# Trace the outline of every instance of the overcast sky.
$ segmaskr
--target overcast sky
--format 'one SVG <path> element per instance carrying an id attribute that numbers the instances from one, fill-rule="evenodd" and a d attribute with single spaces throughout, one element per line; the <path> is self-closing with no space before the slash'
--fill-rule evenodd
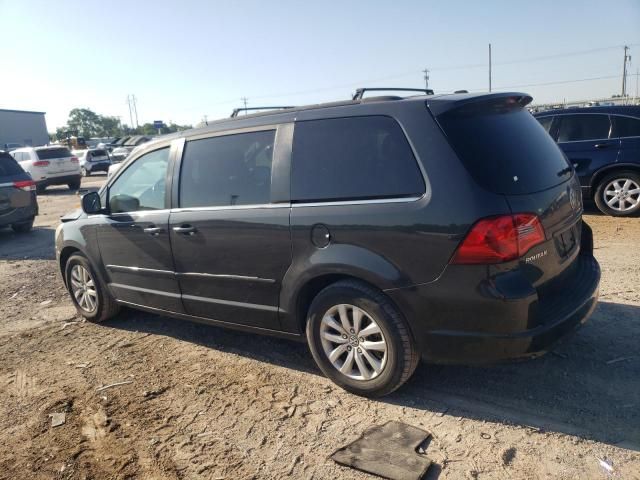
<path id="1" fill-rule="evenodd" d="M 477 1 L 301 1 L 236 1 L 178 0 L 128 1 L 66 0 L 62 1 L 0 0 L 0 108 L 46 111 L 49 131 L 65 123 L 70 109 L 83 106 L 105 115 L 120 116 L 124 123 L 130 124 L 126 96 L 136 94 L 140 124 L 156 120 L 195 124 L 206 115 L 211 119 L 227 116 L 247 96 L 250 107 L 267 104 L 300 104 L 346 99 L 357 86 L 424 87 L 422 69 L 430 68 L 430 87 L 441 93 L 458 89 L 479 90 L 488 89 L 487 44 L 493 43 L 493 88 L 524 91 L 534 95 L 534 103 L 595 98 L 620 93 L 624 44 L 631 45 L 630 94 L 636 93 L 636 70 L 640 64 L 640 0 L 574 1 L 545 0 Z"/>

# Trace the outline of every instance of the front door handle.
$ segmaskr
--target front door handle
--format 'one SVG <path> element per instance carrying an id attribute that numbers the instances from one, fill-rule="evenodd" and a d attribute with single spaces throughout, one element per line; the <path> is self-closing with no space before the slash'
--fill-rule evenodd
<path id="1" fill-rule="evenodd" d="M 600 149 L 608 148 L 611 145 L 608 143 L 599 143 L 594 145 L 595 148 Z"/>
<path id="2" fill-rule="evenodd" d="M 173 231 L 177 233 L 179 233 L 187 235 L 193 235 L 197 230 L 196 228 L 190 225 L 183 225 L 179 227 L 173 227 Z"/>
<path id="3" fill-rule="evenodd" d="M 145 229 L 144 227 L 143 232 L 149 234 L 153 236 L 156 236 L 163 232 L 163 229 L 160 227 L 151 226 L 146 228 Z"/>

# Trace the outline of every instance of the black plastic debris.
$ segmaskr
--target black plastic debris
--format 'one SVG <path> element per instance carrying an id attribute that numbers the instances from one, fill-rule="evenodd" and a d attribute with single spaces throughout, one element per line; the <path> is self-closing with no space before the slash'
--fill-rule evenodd
<path id="1" fill-rule="evenodd" d="M 331 457 L 336 463 L 392 480 L 420 480 L 426 473 L 432 462 L 425 456 L 417 452 L 418 447 L 424 443 L 431 435 L 429 432 L 409 425 L 394 421 L 390 421 L 382 425 L 372 426 L 364 432 L 360 438 L 348 445 L 337 450 Z"/>

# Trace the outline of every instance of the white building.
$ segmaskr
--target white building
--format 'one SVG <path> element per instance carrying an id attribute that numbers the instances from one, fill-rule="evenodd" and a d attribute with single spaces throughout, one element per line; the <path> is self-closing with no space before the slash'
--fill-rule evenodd
<path id="1" fill-rule="evenodd" d="M 22 146 L 37 146 L 49 144 L 49 138 L 45 118 L 45 112 L 25 111 L 4 109 L 0 109 L 0 149 L 4 149 L 6 144 L 19 144 Z"/>

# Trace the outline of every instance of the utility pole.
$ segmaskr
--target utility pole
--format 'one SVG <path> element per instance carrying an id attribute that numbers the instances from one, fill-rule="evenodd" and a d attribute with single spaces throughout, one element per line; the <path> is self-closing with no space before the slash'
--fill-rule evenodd
<path id="1" fill-rule="evenodd" d="M 245 115 L 247 115 L 247 110 L 246 110 L 248 102 L 248 98 L 246 97 L 242 97 L 241 99 L 243 103 L 245 111 L 244 112 Z"/>
<path id="2" fill-rule="evenodd" d="M 428 89 L 429 89 L 429 70 L 425 68 L 425 70 L 423 70 L 425 83 L 425 88 Z"/>
<path id="3" fill-rule="evenodd" d="M 128 94 L 126 99 L 129 110 L 130 118 L 130 125 L 132 129 L 133 127 L 133 118 L 131 106 L 131 96 Z"/>
<path id="4" fill-rule="evenodd" d="M 489 92 L 493 91 L 492 90 L 492 57 L 491 44 L 490 42 L 488 46 L 489 64 L 489 71 L 488 69 L 489 77 Z"/>
<path id="5" fill-rule="evenodd" d="M 624 48 L 624 57 L 623 68 L 622 89 L 622 97 L 625 98 L 626 96 L 626 84 L 627 66 L 627 62 L 630 62 L 631 58 L 631 56 L 627 54 L 629 47 L 625 45 Z"/>
<path id="6" fill-rule="evenodd" d="M 132 94 L 132 99 L 134 112 L 136 124 L 136 128 L 140 127 L 139 126 L 137 110 L 137 100 L 134 94 Z"/>
<path id="7" fill-rule="evenodd" d="M 206 126 L 208 126 L 208 117 L 205 113 L 205 115 L 203 115 L 203 121 Z"/>

